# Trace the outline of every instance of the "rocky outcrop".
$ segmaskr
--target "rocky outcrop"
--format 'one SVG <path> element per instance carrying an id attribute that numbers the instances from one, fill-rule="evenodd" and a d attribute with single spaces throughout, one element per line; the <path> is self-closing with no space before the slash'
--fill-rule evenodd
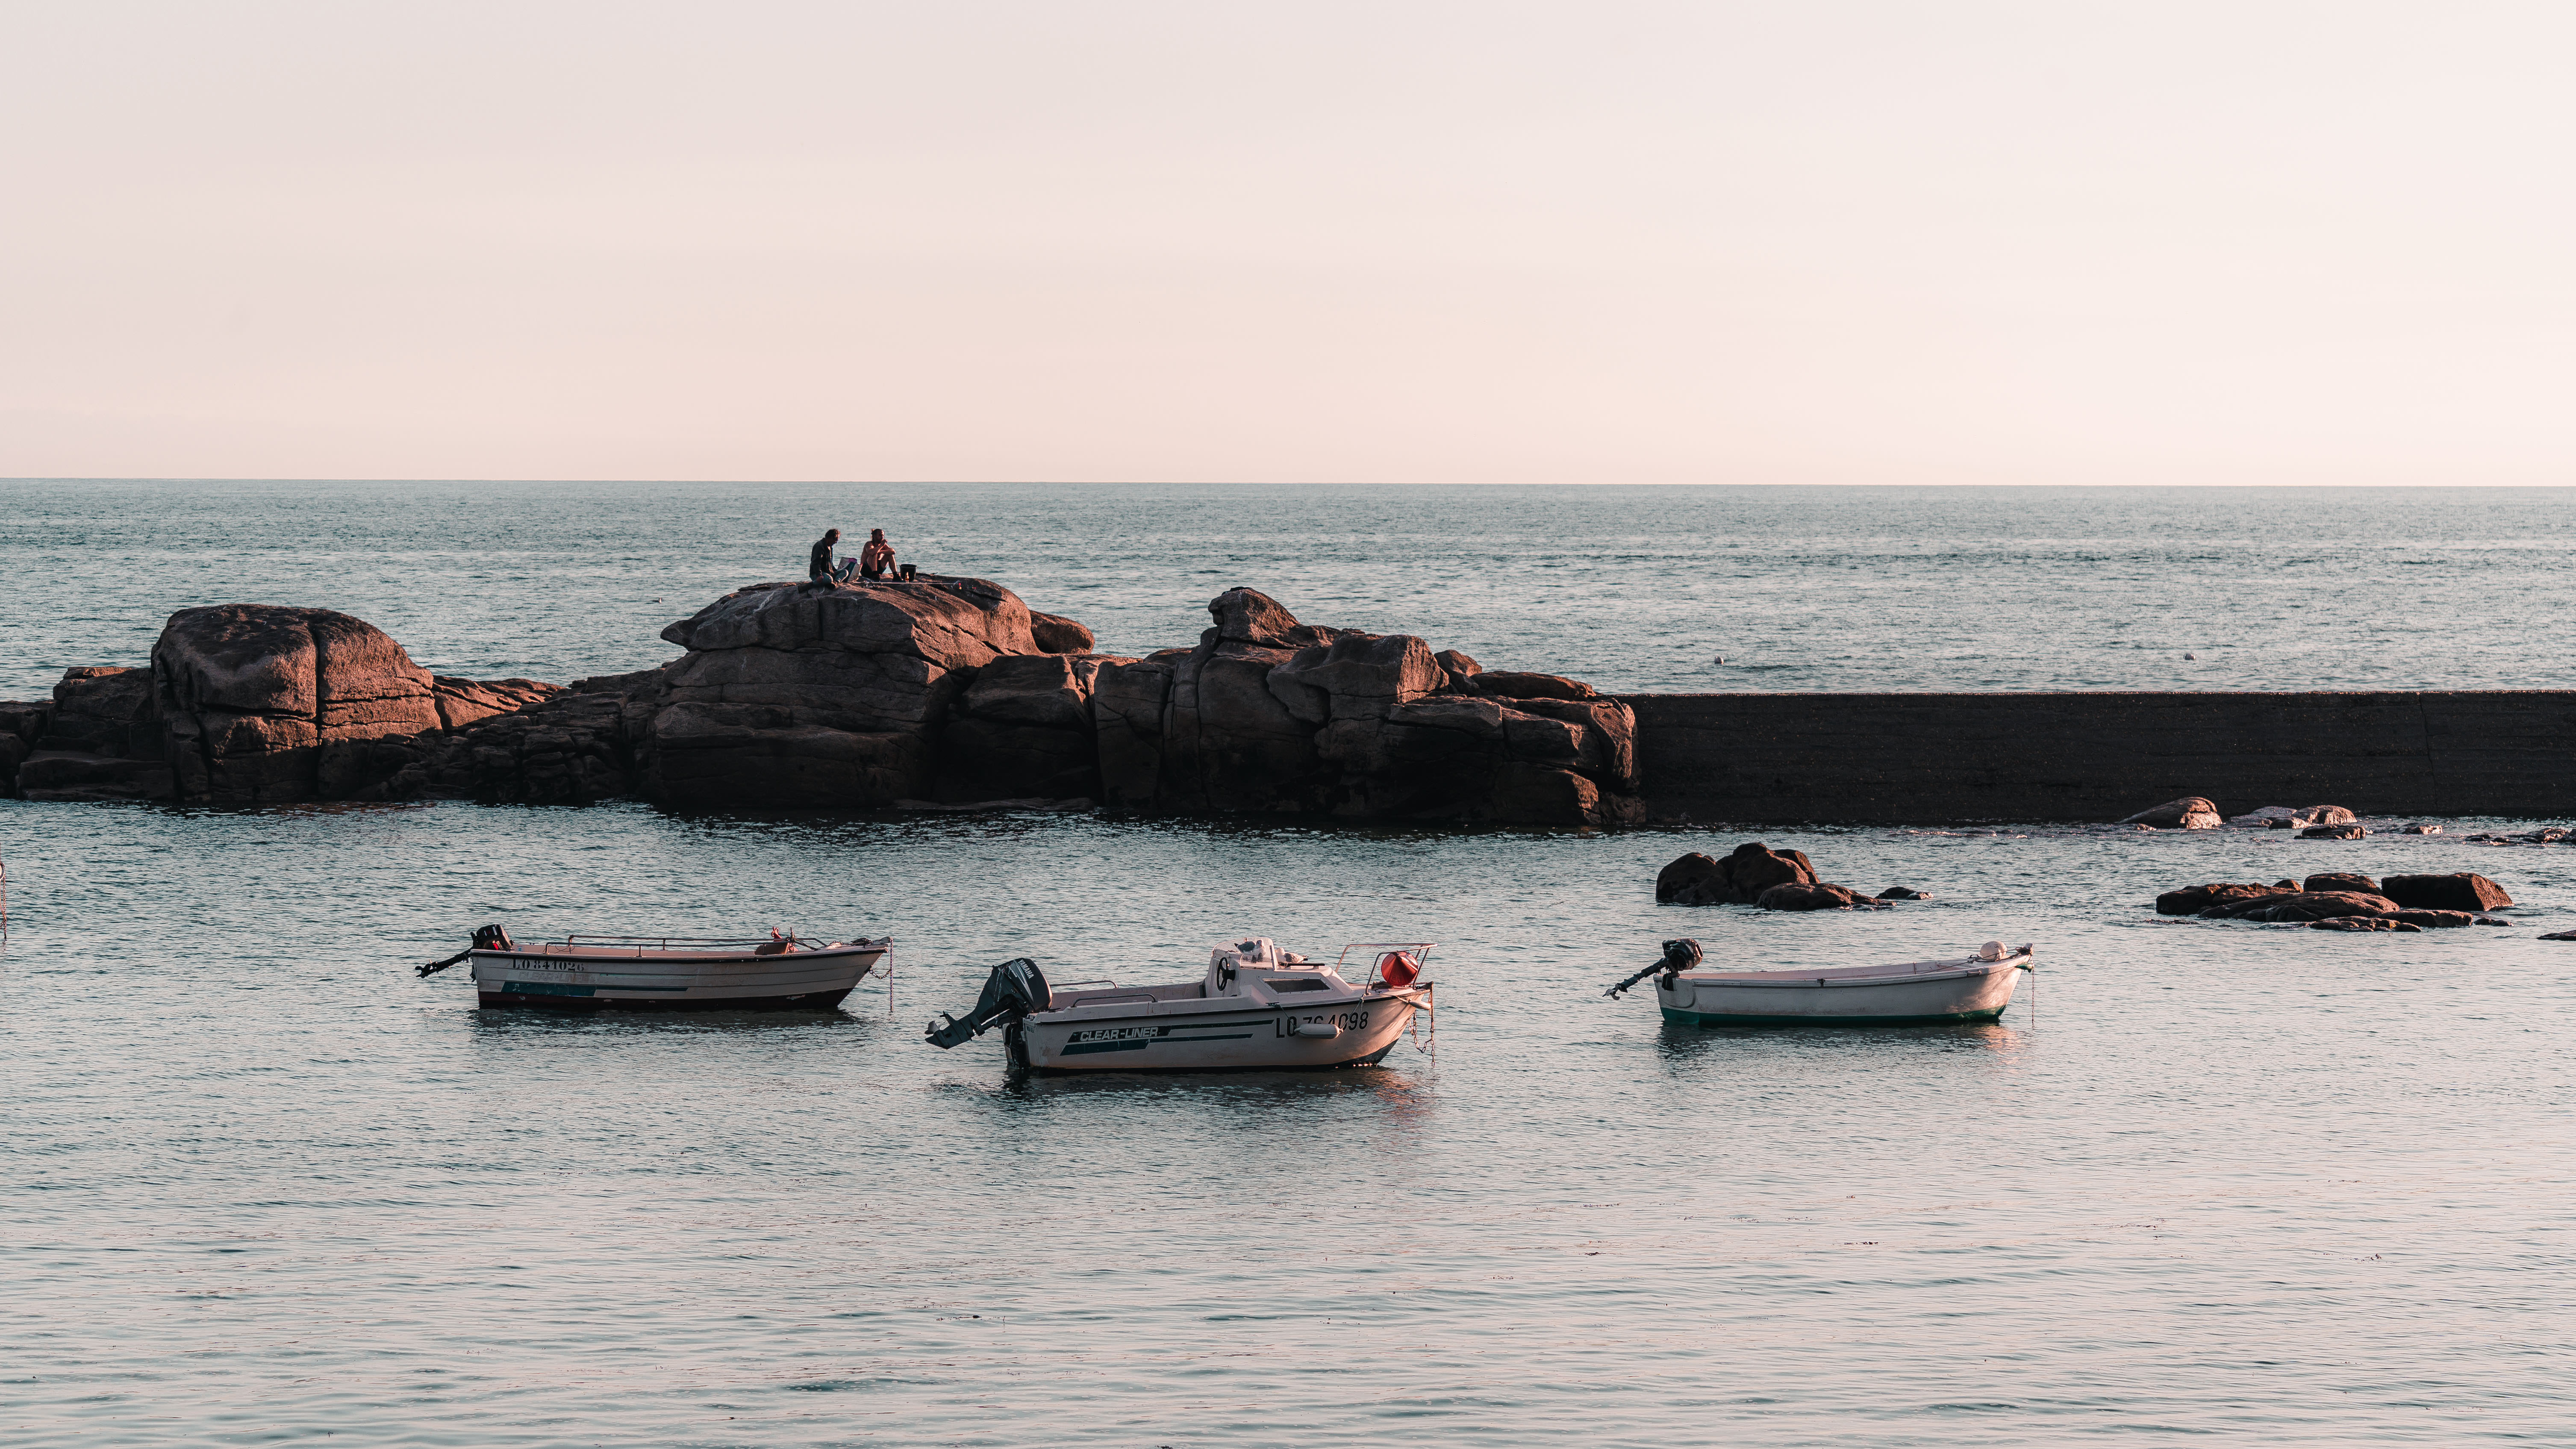
<path id="1" fill-rule="evenodd" d="M 1604 825 L 1639 816 L 1635 721 L 1627 706 L 1563 676 L 1485 672 L 1463 654 L 1435 655 L 1422 639 L 1308 625 L 1256 590 L 1220 594 L 1199 645 L 1136 658 L 1092 652 L 1090 632 L 1072 620 L 1033 614 L 1012 591 L 979 579 L 923 577 L 831 587 L 776 582 L 734 591 L 663 631 L 685 653 L 660 669 L 558 685 L 431 676 L 372 625 L 332 611 L 237 604 L 181 611 L 168 622 L 147 670 L 73 670 L 50 705 L 0 715 L 0 781 L 57 798 L 139 797 L 242 802 L 440 798 L 567 804 L 636 793 L 673 808 L 872 808 L 914 803 L 1089 800 L 1162 813 L 1277 813 L 1349 818 Z"/>
<path id="2" fill-rule="evenodd" d="M 1808 857 L 1796 850 L 1776 851 L 1759 842 L 1741 843 L 1722 860 L 1694 851 L 1664 866 L 1655 883 L 1658 904 L 1699 905 L 1756 903 L 1765 891 L 1780 885 L 1812 885 L 1819 879 Z"/>
<path id="3" fill-rule="evenodd" d="M 939 735 L 951 707 L 981 667 L 1003 657 L 1038 654 L 1027 608 L 1013 593 L 987 581 L 922 575 L 913 581 L 862 583 L 833 588 L 777 582 L 735 591 L 662 632 L 689 652 L 666 668 L 639 762 L 644 792 L 658 803 L 685 808 L 873 808 L 931 794 Z"/>
<path id="4" fill-rule="evenodd" d="M 1087 655 L 1093 652 L 1097 641 L 1092 630 L 1073 619 L 1047 613 L 1031 612 L 1031 635 L 1039 649 L 1051 654 Z"/>
<path id="5" fill-rule="evenodd" d="M 1301 624 L 1284 606 L 1256 591 L 1236 588 L 1210 601 L 1211 625 L 1196 648 L 1103 667 L 1096 681 L 1094 712 L 1103 798 L 1113 805 L 1149 811 L 1312 814 L 1348 818 L 1479 821 L 1568 825 L 1624 823 L 1638 817 L 1634 719 L 1627 707 L 1553 676 L 1498 676 L 1445 666 L 1422 639 Z"/>
<path id="6" fill-rule="evenodd" d="M 2223 822 L 2214 804 L 2203 797 L 2184 797 L 2142 810 L 2117 823 L 2163 829 L 2172 828 L 2195 830 L 2219 828 Z"/>
<path id="7" fill-rule="evenodd" d="M 2386 932 L 2409 933 L 2420 931 L 2424 927 L 2395 918 L 2363 916 L 2338 916 L 2334 917 L 2310 919 L 2308 923 L 2310 929 L 2353 932 Z"/>
<path id="8" fill-rule="evenodd" d="M 1799 850 L 1775 850 L 1759 842 L 1744 842 L 1722 859 L 1694 852 L 1675 859 L 1661 870 L 1655 883 L 1658 904 L 1692 905 L 1747 904 L 1770 910 L 1885 909 L 1895 900 L 1929 899 L 1921 893 L 1895 886 L 1875 898 L 1844 886 L 1821 881 L 1811 861 Z"/>
<path id="9" fill-rule="evenodd" d="M 2382 893 L 2379 882 L 2366 875 L 2344 872 L 2309 874 L 2301 884 L 2301 889 L 2310 892 L 2350 891 L 2374 894 Z"/>
<path id="10" fill-rule="evenodd" d="M 2379 892 L 2400 906 L 2412 909 L 2477 912 L 2510 907 L 2515 902 L 2495 881 L 2475 873 L 2463 872 L 2439 875 L 2394 875 L 2382 879 Z"/>

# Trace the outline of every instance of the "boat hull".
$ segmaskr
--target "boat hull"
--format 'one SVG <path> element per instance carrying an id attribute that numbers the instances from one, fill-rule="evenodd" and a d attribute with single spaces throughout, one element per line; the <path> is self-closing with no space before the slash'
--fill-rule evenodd
<path id="1" fill-rule="evenodd" d="M 479 1006 L 490 1008 L 521 1007 L 560 1012 L 639 1011 L 816 1011 L 835 1009 L 887 954 L 884 946 L 763 955 L 748 953 L 615 953 L 536 948 L 471 953 Z"/>
<path id="2" fill-rule="evenodd" d="M 1030 1016 L 1018 1025 L 1014 1059 L 1037 1074 L 1172 1072 L 1326 1071 L 1374 1066 L 1384 1059 L 1413 1022 L 1424 998 L 1419 990 L 1371 995 L 1310 1009 L 1252 1006 L 1184 1014 L 1140 1013 L 1122 1016 L 1088 1012 L 1053 1012 Z M 1295 1035 L 1294 1027 L 1328 1022 L 1339 1029 L 1333 1037 Z"/>
<path id="3" fill-rule="evenodd" d="M 1802 1026 L 1909 1025 L 1996 1021 L 2010 1004 L 2020 982 L 2022 957 L 1905 976 L 1825 975 L 1804 978 L 1788 972 L 1695 977 L 1686 973 L 1671 985 L 1657 984 L 1658 1001 L 1666 1021 L 1703 1026 Z"/>

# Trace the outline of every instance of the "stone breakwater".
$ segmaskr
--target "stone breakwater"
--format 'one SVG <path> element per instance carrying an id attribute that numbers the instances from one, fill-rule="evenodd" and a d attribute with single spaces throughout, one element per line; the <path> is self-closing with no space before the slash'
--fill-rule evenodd
<path id="1" fill-rule="evenodd" d="M 240 803 L 437 798 L 568 805 L 633 794 L 676 809 L 875 808 L 998 801 L 1085 801 L 1152 813 L 1260 813 L 1350 819 L 1607 826 L 1641 819 L 1633 715 L 1627 706 L 1565 677 L 1496 671 L 1418 638 L 1304 624 L 1273 599 L 1241 588 L 1217 596 L 1199 642 L 1138 658 L 1092 652 L 1092 633 L 1074 621 L 1032 612 L 1012 591 L 980 579 L 927 577 L 830 589 L 780 582 L 735 591 L 662 631 L 684 653 L 660 667 L 562 685 L 433 677 L 381 630 L 334 612 L 241 604 L 183 611 L 170 619 L 147 667 L 71 669 L 48 701 L 0 705 L 0 786 L 31 799 Z"/>
<path id="2" fill-rule="evenodd" d="M 871 808 L 1052 800 L 1163 814 L 1272 814 L 1324 819 L 1608 826 L 1637 823 L 2121 821 L 2167 829 L 2270 822 L 2359 835 L 2350 809 L 2271 802 L 2339 799 L 2372 816 L 2576 815 L 2576 692 L 1602 695 L 1574 678 L 1496 670 L 1418 637 L 1312 625 L 1248 588 L 1220 593 L 1197 643 L 1133 656 L 1096 652 L 1091 632 L 982 579 L 930 578 L 833 588 L 764 583 L 726 595 L 661 633 L 681 654 L 659 667 L 560 685 L 433 676 L 366 622 L 329 611 L 232 604 L 174 614 L 144 666 L 72 668 L 46 701 L 0 704 L 0 792 L 53 800 L 141 799 L 244 803 L 441 798 L 552 804 L 635 796 L 680 809 Z"/>

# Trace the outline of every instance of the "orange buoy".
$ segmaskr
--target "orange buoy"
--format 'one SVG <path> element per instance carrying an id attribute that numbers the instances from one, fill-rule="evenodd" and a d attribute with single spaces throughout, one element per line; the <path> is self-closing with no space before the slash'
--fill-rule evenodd
<path id="1" fill-rule="evenodd" d="M 1420 975 L 1420 963 L 1406 951 L 1392 951 L 1382 955 L 1377 964 L 1378 974 L 1386 985 L 1399 988 L 1411 985 Z"/>

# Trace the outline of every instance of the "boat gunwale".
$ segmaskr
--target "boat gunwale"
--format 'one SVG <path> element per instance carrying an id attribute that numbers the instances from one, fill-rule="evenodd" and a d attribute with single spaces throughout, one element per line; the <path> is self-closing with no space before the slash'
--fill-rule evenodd
<path id="1" fill-rule="evenodd" d="M 1335 997 L 1315 1002 L 1244 1003 L 1231 998 L 1188 998 L 1158 1004 L 1170 1009 L 1155 1011 L 1131 1011 L 1124 1015 L 1073 1016 L 1074 1012 L 1092 1008 L 1074 1007 L 1029 1013 L 1025 1020 L 1032 1025 L 1079 1025 L 1083 1027 L 1119 1021 L 1164 1019 L 1176 1016 L 1216 1016 L 1231 1013 L 1253 1013 L 1265 1021 L 1278 1012 L 1319 1012 L 1323 1009 L 1404 1000 L 1421 1010 L 1422 1002 L 1414 998 L 1430 983 L 1417 983 L 1403 988 L 1370 990 L 1351 997 Z M 1204 1025 L 1224 1025 L 1233 1023 L 1210 1021 Z"/>
<path id="2" fill-rule="evenodd" d="M 1893 963 L 1902 966 L 1939 965 L 1941 970 L 1894 975 L 1893 968 L 1830 968 L 1826 971 L 1804 970 L 1726 973 L 1680 972 L 1674 979 L 1695 985 L 1746 989 L 1810 989 L 1909 985 L 1990 975 L 1999 970 L 2020 969 L 2033 953 L 2017 953 L 1996 961 Z M 1837 975 L 1833 971 L 1871 973 Z"/>

